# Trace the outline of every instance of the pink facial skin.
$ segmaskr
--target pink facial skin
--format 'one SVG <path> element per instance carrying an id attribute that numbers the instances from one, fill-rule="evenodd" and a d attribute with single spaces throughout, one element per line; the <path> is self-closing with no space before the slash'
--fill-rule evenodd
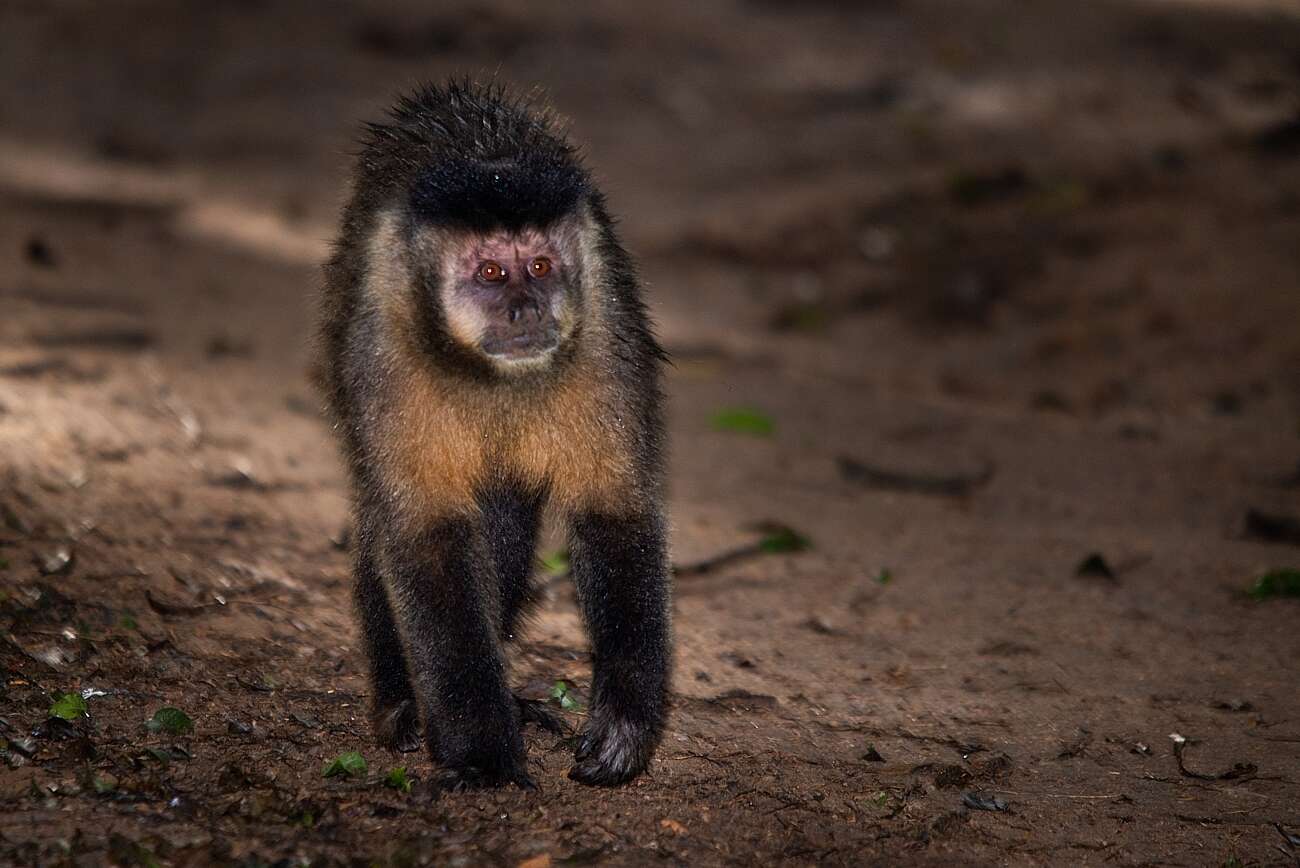
<path id="1" fill-rule="evenodd" d="M 578 289 L 575 248 L 562 228 L 463 236 L 451 240 L 444 258 L 443 303 L 451 333 L 461 342 L 488 357 L 498 368 L 544 362 L 569 332 Z"/>

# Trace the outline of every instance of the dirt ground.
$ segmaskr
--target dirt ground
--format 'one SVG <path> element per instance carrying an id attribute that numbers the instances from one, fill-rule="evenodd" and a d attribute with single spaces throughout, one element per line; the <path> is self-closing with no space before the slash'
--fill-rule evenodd
<path id="1" fill-rule="evenodd" d="M 1300 862 L 1300 600 L 1244 593 L 1266 570 L 1299 568 L 1300 450 L 1300 12 L 1293 2 L 932 2 L 928 0 L 599 4 L 337 4 L 266 0 L 203 4 L 0 2 L 0 864 L 723 864 L 1290 865 Z M 459 71 L 543 88 L 587 149 L 643 265 L 671 368 L 673 559 L 685 566 L 760 539 L 762 522 L 789 526 L 812 541 L 809 550 L 747 557 L 677 578 L 673 719 L 651 774 L 620 790 L 590 790 L 566 780 L 571 751 L 561 736 L 526 731 L 538 792 L 436 793 L 428 758 L 374 748 L 350 606 L 344 477 L 307 374 L 312 295 L 344 189 L 352 136 L 400 87 Z M 538 699 L 563 679 L 582 708 L 590 665 L 570 586 L 550 579 L 551 598 L 514 657 L 513 681 Z M 194 729 L 177 735 L 145 726 L 161 706 L 182 708 Z M 324 764 L 349 750 L 365 755 L 366 773 L 324 778 Z M 89 717 L 47 720 L 55 696 L 83 694 Z M 750 433 L 717 423 L 727 409 L 746 410 Z M 411 791 L 383 785 L 392 767 L 406 766 Z"/>

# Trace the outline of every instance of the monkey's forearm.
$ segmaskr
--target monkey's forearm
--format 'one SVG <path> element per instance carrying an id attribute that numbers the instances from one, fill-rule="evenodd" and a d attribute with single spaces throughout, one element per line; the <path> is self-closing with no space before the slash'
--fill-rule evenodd
<path id="1" fill-rule="evenodd" d="M 452 784 L 499 784 L 509 782 L 532 786 L 524 768 L 524 754 L 517 703 L 506 686 L 504 658 L 497 637 L 497 602 L 492 596 L 486 548 L 475 524 L 467 519 L 445 519 L 415 534 L 390 534 L 384 545 L 388 591 L 402 634 L 415 691 L 423 710 L 430 749 L 450 774 Z"/>
<path id="2" fill-rule="evenodd" d="M 580 603 L 591 637 L 594 670 L 592 706 L 589 721 L 579 745 L 578 763 L 570 773 L 573 778 L 588 783 L 615 785 L 636 776 L 646 767 L 660 738 L 666 716 L 668 678 L 671 669 L 670 596 L 665 536 L 662 521 L 657 514 L 623 517 L 589 514 L 574 518 L 571 530 L 571 554 Z"/>
<path id="3" fill-rule="evenodd" d="M 410 751 L 419 749 L 419 709 L 412 689 L 400 629 L 395 619 L 376 555 L 376 539 L 372 529 L 364 525 L 358 528 L 355 570 L 354 598 L 361 625 L 361 632 L 373 689 L 371 700 L 372 722 L 381 745 L 393 750 Z"/>

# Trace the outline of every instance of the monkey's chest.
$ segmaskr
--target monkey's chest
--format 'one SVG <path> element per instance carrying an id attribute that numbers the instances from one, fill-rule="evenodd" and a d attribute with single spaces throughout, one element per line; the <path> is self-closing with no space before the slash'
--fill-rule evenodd
<path id="1" fill-rule="evenodd" d="M 615 415 L 603 412 L 598 402 L 569 400 L 560 392 L 552 400 L 515 415 L 500 410 L 474 413 L 457 406 L 426 407 L 407 415 L 394 457 L 398 480 L 405 493 L 435 511 L 470 509 L 484 490 L 508 483 L 543 491 L 563 507 L 596 509 L 621 502 L 634 469 L 631 446 Z"/>

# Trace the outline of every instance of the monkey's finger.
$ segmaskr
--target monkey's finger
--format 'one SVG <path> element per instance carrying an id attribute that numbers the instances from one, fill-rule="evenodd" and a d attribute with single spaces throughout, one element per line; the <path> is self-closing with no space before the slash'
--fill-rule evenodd
<path id="1" fill-rule="evenodd" d="M 591 729 L 587 729 L 580 733 L 575 751 L 575 759 L 580 762 L 586 760 L 594 754 L 598 753 L 601 739 L 595 731 Z"/>

